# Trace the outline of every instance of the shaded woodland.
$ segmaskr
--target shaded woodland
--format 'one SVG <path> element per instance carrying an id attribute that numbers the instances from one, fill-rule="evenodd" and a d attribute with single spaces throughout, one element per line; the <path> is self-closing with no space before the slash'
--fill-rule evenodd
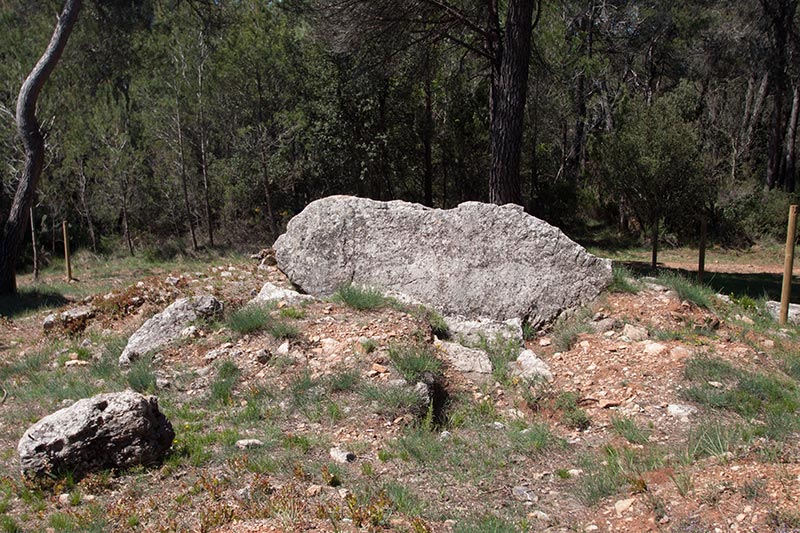
<path id="1" fill-rule="evenodd" d="M 160 256 L 227 243 L 269 244 L 290 218 L 312 200 L 331 194 L 354 194 L 379 199 L 401 199 L 447 208 L 468 200 L 523 203 L 527 211 L 579 236 L 601 226 L 633 239 L 659 237 L 673 244 L 694 242 L 700 218 L 706 218 L 713 240 L 737 246 L 783 234 L 786 206 L 796 200 L 796 156 L 800 77 L 797 0 L 501 1 L 417 0 L 401 1 L 331 0 L 270 2 L 251 0 L 94 0 L 85 3 L 66 50 L 39 99 L 38 114 L 47 147 L 42 176 L 33 204 L 33 225 L 43 252 L 54 253 L 60 245 L 62 220 L 69 221 L 74 247 Z M 24 153 L 13 111 L 21 85 L 48 42 L 62 1 L 1 0 L 0 13 L 0 152 L 2 156 L 0 220 L 5 221 L 24 165 Z"/>

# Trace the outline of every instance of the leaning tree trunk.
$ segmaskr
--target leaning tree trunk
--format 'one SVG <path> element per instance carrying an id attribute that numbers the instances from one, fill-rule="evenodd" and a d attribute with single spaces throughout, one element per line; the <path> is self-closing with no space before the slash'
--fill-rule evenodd
<path id="1" fill-rule="evenodd" d="M 38 97 L 45 83 L 55 67 L 62 54 L 75 23 L 81 6 L 81 0 L 66 0 L 47 48 L 22 85 L 17 100 L 16 113 L 17 129 L 23 144 L 25 155 L 24 169 L 18 185 L 11 208 L 3 229 L 0 245 L 0 294 L 12 294 L 16 292 L 16 278 L 15 274 L 17 258 L 28 220 L 30 206 L 40 177 L 44 159 L 44 140 L 35 114 Z"/>
<path id="2" fill-rule="evenodd" d="M 535 0 L 510 0 L 508 7 L 504 32 L 500 32 L 496 9 L 498 3 L 492 2 L 488 48 L 492 59 L 490 106 L 490 139 L 491 145 L 490 202 L 500 205 L 510 203 L 523 204 L 520 179 L 520 163 L 523 134 L 523 120 L 528 78 Z"/>

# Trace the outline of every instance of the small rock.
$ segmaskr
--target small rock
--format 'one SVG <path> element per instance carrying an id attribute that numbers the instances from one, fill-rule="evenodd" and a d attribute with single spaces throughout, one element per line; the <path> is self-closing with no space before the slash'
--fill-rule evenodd
<path id="1" fill-rule="evenodd" d="M 582 469 L 572 469 L 568 470 L 569 477 L 575 478 L 580 476 L 584 473 Z"/>
<path id="2" fill-rule="evenodd" d="M 681 346 L 674 346 L 670 351 L 670 355 L 673 359 L 678 360 L 682 360 L 691 357 L 692 353 L 688 348 Z"/>
<path id="3" fill-rule="evenodd" d="M 92 346 L 92 342 L 88 339 L 84 339 L 81 343 L 80 346 L 87 349 L 91 347 Z"/>
<path id="4" fill-rule="evenodd" d="M 667 346 L 659 343 L 654 342 L 650 342 L 645 346 L 644 351 L 647 355 L 657 356 L 663 354 L 667 350 Z"/>
<path id="5" fill-rule="evenodd" d="M 290 349 L 290 345 L 289 341 L 285 341 L 277 348 L 276 353 L 278 355 L 285 356 L 289 354 Z"/>
<path id="6" fill-rule="evenodd" d="M 594 524 L 589 524 L 591 525 L 586 526 L 585 531 L 589 532 L 591 531 L 595 531 L 599 530 L 599 528 L 598 526 Z"/>
<path id="7" fill-rule="evenodd" d="M 353 453 L 338 447 L 334 447 L 330 449 L 330 455 L 333 460 L 340 463 L 349 463 L 355 461 L 356 457 Z"/>
<path id="8" fill-rule="evenodd" d="M 87 320 L 94 317 L 94 309 L 88 306 L 79 306 L 61 313 L 60 318 L 62 322 L 67 323 L 84 320 Z"/>
<path id="9" fill-rule="evenodd" d="M 591 322 L 590 326 L 596 334 L 604 334 L 610 332 L 612 332 L 615 326 L 615 320 L 611 318 L 605 318 L 592 323 Z"/>
<path id="10" fill-rule="evenodd" d="M 64 367 L 67 368 L 84 366 L 88 366 L 90 362 L 83 360 L 69 360 L 64 363 Z"/>
<path id="11" fill-rule="evenodd" d="M 386 367 L 382 365 L 377 363 L 373 363 L 370 368 L 375 372 L 379 374 L 387 373 L 388 369 Z"/>
<path id="12" fill-rule="evenodd" d="M 264 444 L 263 442 L 257 439 L 243 439 L 236 441 L 235 446 L 240 449 L 244 450 L 248 449 L 257 448 L 263 446 Z"/>
<path id="13" fill-rule="evenodd" d="M 271 359 L 272 355 L 268 349 L 264 348 L 257 352 L 255 357 L 257 362 L 261 364 L 265 364 Z"/>
<path id="14" fill-rule="evenodd" d="M 667 412 L 669 416 L 680 419 L 685 420 L 689 417 L 697 413 L 697 408 L 693 406 L 688 405 L 676 404 L 670 404 L 667 408 Z"/>
<path id="15" fill-rule="evenodd" d="M 634 342 L 643 341 L 649 337 L 649 333 L 645 328 L 639 327 L 629 324 L 625 324 L 622 333 L 623 337 L 627 337 L 629 339 Z"/>
<path id="16" fill-rule="evenodd" d="M 544 347 L 550 346 L 552 343 L 551 339 L 545 337 L 539 340 L 539 346 Z"/>
<path id="17" fill-rule="evenodd" d="M 534 518 L 541 521 L 549 521 L 549 515 L 540 510 L 537 510 L 530 514 Z"/>
<path id="18" fill-rule="evenodd" d="M 70 502 L 70 494 L 68 493 L 63 493 L 59 495 L 58 500 L 61 505 L 68 505 Z"/>
<path id="19" fill-rule="evenodd" d="M 44 331 L 50 331 L 56 326 L 57 322 L 57 314 L 52 313 L 47 315 L 43 321 L 42 326 Z"/>
<path id="20" fill-rule="evenodd" d="M 306 495 L 310 497 L 313 497 L 318 495 L 322 492 L 323 488 L 323 487 L 319 485 L 313 484 L 308 487 L 306 491 Z"/>
<path id="21" fill-rule="evenodd" d="M 634 497 L 628 499 L 620 500 L 615 503 L 614 506 L 617 516 L 621 516 L 623 514 L 628 511 L 635 501 Z"/>
<path id="22" fill-rule="evenodd" d="M 156 387 L 159 389 L 167 389 L 171 388 L 171 384 L 172 385 L 170 380 L 162 377 L 158 377 L 156 380 Z"/>
<path id="23" fill-rule="evenodd" d="M 548 381 L 553 381 L 553 376 L 547 363 L 538 358 L 532 350 L 524 350 L 515 361 L 509 364 L 511 371 L 511 375 L 517 377 L 525 379 L 533 379 L 542 378 Z"/>
<path id="24" fill-rule="evenodd" d="M 182 338 L 192 338 L 197 337 L 198 333 L 198 329 L 196 326 L 192 325 L 187 327 L 181 331 L 180 336 Z"/>
<path id="25" fill-rule="evenodd" d="M 434 345 L 443 352 L 448 361 L 452 364 L 453 368 L 460 372 L 469 373 L 490 374 L 492 371 L 492 365 L 487 353 L 482 350 L 472 348 L 468 348 L 456 343 L 441 341 L 436 341 Z"/>
<path id="26" fill-rule="evenodd" d="M 452 436 L 451 432 L 445 430 L 441 432 L 439 436 L 439 440 L 447 440 L 452 437 Z"/>
<path id="27" fill-rule="evenodd" d="M 707 381 L 708 385 L 714 388 L 720 389 L 723 388 L 724 385 L 720 382 L 716 381 Z"/>
<path id="28" fill-rule="evenodd" d="M 496 421 L 488 425 L 492 428 L 499 431 L 505 429 L 505 425 L 500 422 Z"/>
<path id="29" fill-rule="evenodd" d="M 179 283 L 180 279 L 172 276 L 170 276 L 166 278 L 165 282 L 168 284 L 175 286 Z"/>
<path id="30" fill-rule="evenodd" d="M 764 348 L 771 349 L 775 347 L 775 342 L 770 339 L 766 339 L 762 341 L 762 346 L 763 344 Z"/>
<path id="31" fill-rule="evenodd" d="M 527 487 L 523 486 L 516 486 L 512 488 L 512 495 L 516 500 L 521 501 L 530 502 L 534 502 L 538 501 L 538 497 Z"/>

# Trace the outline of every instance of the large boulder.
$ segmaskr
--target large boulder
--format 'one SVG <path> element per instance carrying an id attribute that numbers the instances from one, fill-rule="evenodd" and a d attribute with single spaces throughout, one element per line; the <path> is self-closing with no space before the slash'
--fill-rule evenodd
<path id="1" fill-rule="evenodd" d="M 23 475 L 31 480 L 70 473 L 78 479 L 91 472 L 106 469 L 122 469 L 140 465 L 148 465 L 161 462 L 171 447 L 175 434 L 170 423 L 159 410 L 157 398 L 152 396 L 147 397 L 132 391 L 126 391 L 119 393 L 103 394 L 87 399 L 83 399 L 40 420 L 27 430 L 19 442 L 18 449 Z"/>
<path id="2" fill-rule="evenodd" d="M 556 228 L 524 212 L 521 207 L 512 205 L 499 206 L 469 201 L 449 210 L 433 209 L 400 201 L 384 202 L 345 196 L 332 196 L 311 203 L 289 223 L 287 232 L 274 243 L 278 267 L 306 292 L 318 296 L 329 296 L 341 285 L 355 283 L 406 294 L 446 315 L 473 318 L 483 317 L 498 321 L 524 317 L 535 327 L 551 321 L 564 311 L 591 302 L 612 280 L 611 262 L 591 255 Z"/>
<path id="3" fill-rule="evenodd" d="M 180 337 L 181 333 L 190 323 L 200 319 L 210 319 L 221 316 L 223 309 L 223 305 L 215 296 L 203 295 L 179 299 L 165 309 L 148 320 L 131 336 L 125 348 L 119 358 L 119 365 L 125 366 L 148 353 L 162 348 Z"/>

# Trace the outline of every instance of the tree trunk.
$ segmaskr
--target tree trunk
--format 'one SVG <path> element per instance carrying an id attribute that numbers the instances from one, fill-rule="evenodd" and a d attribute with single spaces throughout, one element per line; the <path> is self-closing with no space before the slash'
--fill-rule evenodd
<path id="1" fill-rule="evenodd" d="M 651 267 L 654 272 L 657 268 L 658 240 L 659 242 L 659 220 L 658 219 L 652 224 L 651 233 L 652 244 Z"/>
<path id="2" fill-rule="evenodd" d="M 210 247 L 214 247 L 213 223 L 212 223 L 209 193 L 208 165 L 207 146 L 207 135 L 205 119 L 205 112 L 203 95 L 204 83 L 204 67 L 207 54 L 202 32 L 201 31 L 200 36 L 201 59 L 197 68 L 198 76 L 198 90 L 197 95 L 198 103 L 200 143 L 201 170 L 203 181 L 204 199 L 204 203 L 208 237 Z"/>
<path id="3" fill-rule="evenodd" d="M 181 183 L 185 209 L 189 224 L 192 242 L 193 250 L 197 251 L 198 247 L 195 228 L 195 224 L 189 198 L 186 171 L 186 165 L 183 139 L 181 114 L 180 109 L 180 99 L 176 89 L 176 125 L 178 140 L 178 149 L 180 172 Z"/>
<path id="4" fill-rule="evenodd" d="M 424 89 L 425 103 L 425 111 L 423 129 L 422 134 L 424 166 L 424 205 L 431 207 L 433 206 L 433 173 L 432 150 L 434 128 L 433 113 L 432 109 L 433 89 L 432 76 L 430 61 L 430 57 L 426 56 Z"/>
<path id="5" fill-rule="evenodd" d="M 798 115 L 800 104 L 800 86 L 796 86 L 793 92 L 792 107 L 787 128 L 784 155 L 783 171 L 785 178 L 785 187 L 788 192 L 794 192 L 796 184 L 796 144 L 798 124 Z"/>
<path id="6" fill-rule="evenodd" d="M 80 200 L 82 208 L 82 214 L 86 220 L 87 228 L 89 234 L 93 252 L 97 254 L 97 242 L 93 223 L 91 213 L 91 209 L 86 199 L 86 187 L 87 181 L 84 169 L 84 162 L 82 159 L 79 164 L 79 188 Z"/>
<path id="7" fill-rule="evenodd" d="M 490 118 L 491 166 L 489 199 L 491 203 L 499 204 L 514 203 L 522 205 L 520 174 L 520 163 L 523 132 L 523 120 L 527 89 L 535 0 L 509 0 L 504 35 L 499 28 L 499 20 L 496 0 L 491 0 L 489 40 L 488 47 L 491 53 L 492 61 L 490 100 Z"/>
<path id="8" fill-rule="evenodd" d="M 4 227 L 0 244 L 0 294 L 14 294 L 16 290 L 16 265 L 20 246 L 26 227 L 34 194 L 40 177 L 44 159 L 44 140 L 35 113 L 39 93 L 61 57 L 77 18 L 81 5 L 81 0 L 66 0 L 62 11 L 58 18 L 55 29 L 47 48 L 22 85 L 17 99 L 16 116 L 18 133 L 22 141 L 25 154 L 24 170 L 19 183 Z"/>
<path id="9" fill-rule="evenodd" d="M 36 283 L 39 281 L 39 265 L 37 244 L 36 235 L 35 221 L 33 213 L 33 207 L 31 207 L 30 210 L 31 240 L 32 244 L 33 262 L 33 282 Z"/>

